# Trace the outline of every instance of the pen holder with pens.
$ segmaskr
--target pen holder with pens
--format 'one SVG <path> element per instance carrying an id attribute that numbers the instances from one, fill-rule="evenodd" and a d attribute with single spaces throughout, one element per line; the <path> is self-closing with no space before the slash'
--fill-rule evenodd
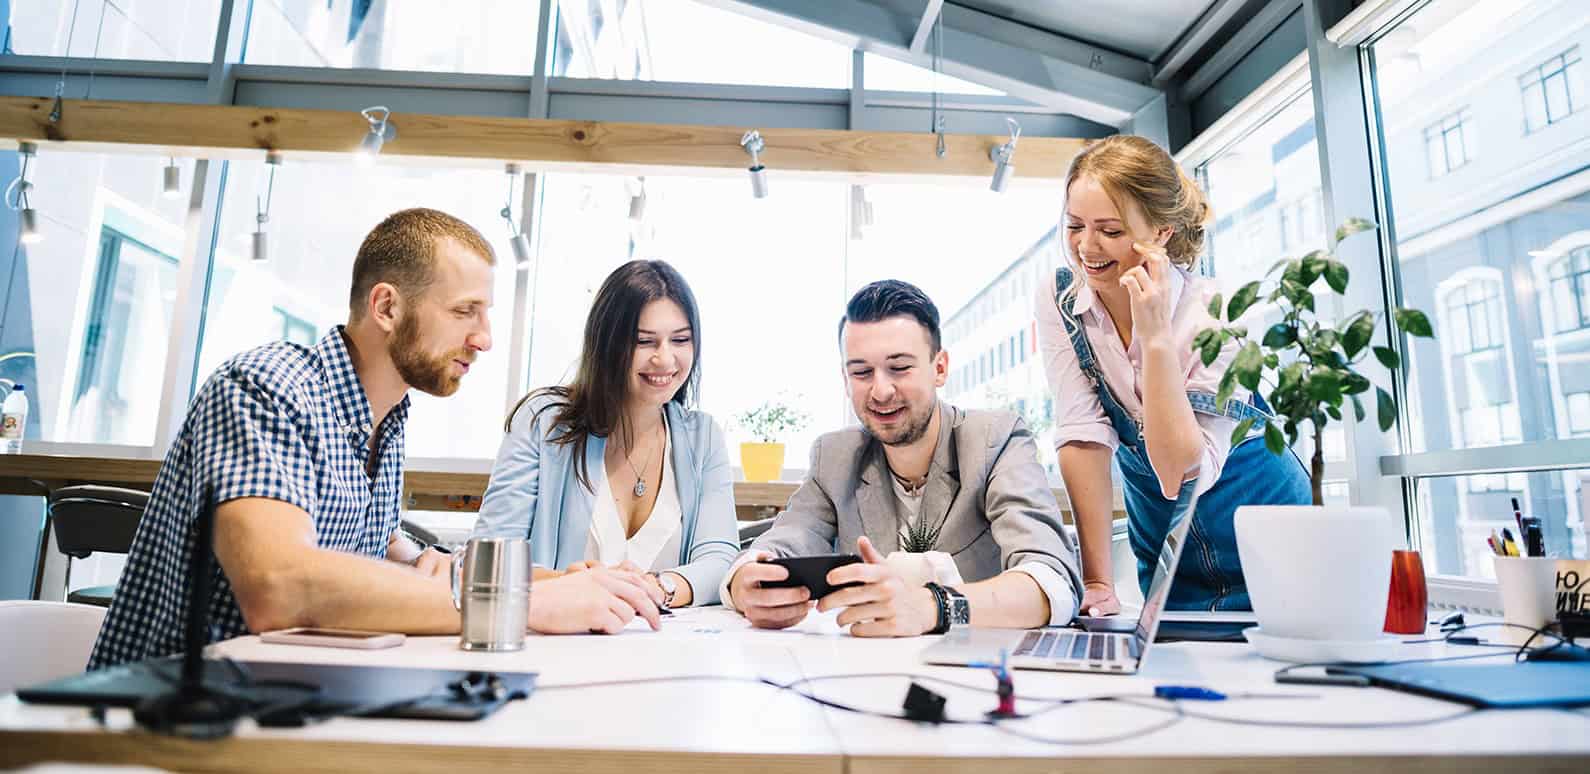
<path id="1" fill-rule="evenodd" d="M 1512 645 L 1522 645 L 1532 636 L 1532 631 L 1555 621 L 1557 614 L 1556 601 L 1557 559 L 1546 557 L 1493 556 L 1498 587 L 1502 602 L 1504 622 L 1512 625 L 1503 627 L 1494 639 Z M 1538 641 L 1531 645 L 1545 644 Z"/>
<path id="2" fill-rule="evenodd" d="M 1565 559 L 1549 557 L 1514 557 L 1494 556 L 1494 561 L 1505 621 L 1516 626 L 1504 627 L 1497 640 L 1520 646 L 1532 633 L 1520 627 L 1538 628 L 1558 620 L 1562 614 L 1590 612 L 1590 560 Z M 1538 641 L 1534 645 L 1550 644 L 1549 639 L 1545 644 Z"/>

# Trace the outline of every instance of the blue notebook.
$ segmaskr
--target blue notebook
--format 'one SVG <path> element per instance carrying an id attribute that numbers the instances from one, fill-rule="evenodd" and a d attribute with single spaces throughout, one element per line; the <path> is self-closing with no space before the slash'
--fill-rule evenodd
<path id="1" fill-rule="evenodd" d="M 1440 698 L 1485 708 L 1571 707 L 1590 705 L 1590 661 L 1535 662 L 1477 665 L 1439 662 L 1359 666 L 1330 667 L 1328 671 L 1334 674 L 1355 674 L 1367 677 L 1373 685 Z"/>

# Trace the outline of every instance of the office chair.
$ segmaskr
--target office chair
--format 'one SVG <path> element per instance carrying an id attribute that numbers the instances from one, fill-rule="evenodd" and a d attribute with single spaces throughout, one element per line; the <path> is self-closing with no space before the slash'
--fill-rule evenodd
<path id="1" fill-rule="evenodd" d="M 125 554 L 130 550 L 138 524 L 148 503 L 149 493 L 124 488 L 95 485 L 79 485 L 59 488 L 49 494 L 45 539 L 41 543 L 38 561 L 42 572 L 48 535 L 54 533 L 57 549 L 67 557 L 67 602 L 108 607 L 115 589 L 113 585 L 91 587 L 70 591 L 70 567 L 72 558 L 83 559 L 96 552 Z"/>
<path id="2" fill-rule="evenodd" d="M 739 541 L 741 550 L 748 549 L 757 537 L 766 532 L 773 524 L 776 518 L 767 518 L 754 521 L 741 522 L 738 528 Z"/>

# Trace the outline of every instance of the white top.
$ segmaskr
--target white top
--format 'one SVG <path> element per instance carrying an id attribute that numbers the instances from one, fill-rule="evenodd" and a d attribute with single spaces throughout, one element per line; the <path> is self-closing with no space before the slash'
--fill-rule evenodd
<path id="1" fill-rule="evenodd" d="M 1036 303 L 1037 330 L 1049 386 L 1054 396 L 1056 420 L 1055 441 L 1057 448 L 1073 442 L 1094 442 L 1115 450 L 1120 440 L 1103 409 L 1093 385 L 1081 369 L 1055 302 L 1055 277 L 1051 274 L 1039 288 Z M 1179 358 L 1186 389 L 1217 393 L 1220 379 L 1234 361 L 1238 347 L 1229 341 L 1213 364 L 1206 367 L 1190 343 L 1200 331 L 1221 324 L 1208 314 L 1208 303 L 1219 290 L 1211 280 L 1194 277 L 1180 267 L 1171 267 L 1169 287 L 1172 310 L 1172 345 Z M 1135 336 L 1130 347 L 1123 347 L 1113 320 L 1090 286 L 1081 279 L 1073 309 L 1094 352 L 1096 363 L 1106 384 L 1125 409 L 1141 423 L 1143 415 L 1143 351 L 1140 339 Z M 1203 443 L 1196 489 L 1201 495 L 1217 482 L 1230 448 L 1230 436 L 1238 420 L 1195 412 Z M 1246 401 L 1250 393 L 1238 385 L 1231 400 Z"/>
<path id="2" fill-rule="evenodd" d="M 682 512 L 669 451 L 670 439 L 665 431 L 663 449 L 663 472 L 655 503 L 647 520 L 633 536 L 626 538 L 626 529 L 606 476 L 604 464 L 593 478 L 593 503 L 591 524 L 584 557 L 611 566 L 627 560 L 644 569 L 658 571 L 677 566 L 679 540 L 682 522 Z"/>

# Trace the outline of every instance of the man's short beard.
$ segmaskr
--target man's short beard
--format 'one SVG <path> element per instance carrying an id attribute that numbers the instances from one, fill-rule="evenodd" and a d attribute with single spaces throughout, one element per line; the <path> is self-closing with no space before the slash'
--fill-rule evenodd
<path id="1" fill-rule="evenodd" d="M 920 420 L 915 422 L 908 421 L 897 433 L 893 438 L 886 438 L 878 433 L 865 422 L 862 423 L 867 432 L 886 446 L 907 446 L 920 440 L 926 433 L 936 410 L 936 400 L 924 414 Z"/>
<path id="2" fill-rule="evenodd" d="M 460 352 L 450 352 L 440 357 L 431 356 L 421 349 L 418 315 L 411 311 L 400 319 L 388 347 L 389 355 L 404 382 L 413 388 L 438 397 L 447 397 L 458 391 L 462 377 L 452 374 L 451 369 L 453 359 L 469 360 L 467 354 Z"/>

